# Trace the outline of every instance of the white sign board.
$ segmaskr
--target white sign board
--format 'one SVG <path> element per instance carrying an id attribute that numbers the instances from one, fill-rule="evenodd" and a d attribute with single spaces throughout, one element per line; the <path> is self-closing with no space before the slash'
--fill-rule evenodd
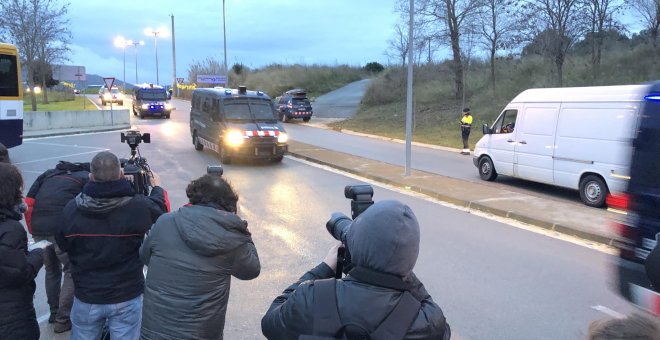
<path id="1" fill-rule="evenodd" d="M 216 84 L 226 84 L 227 82 L 227 77 L 222 75 L 197 75 L 197 83 Z"/>

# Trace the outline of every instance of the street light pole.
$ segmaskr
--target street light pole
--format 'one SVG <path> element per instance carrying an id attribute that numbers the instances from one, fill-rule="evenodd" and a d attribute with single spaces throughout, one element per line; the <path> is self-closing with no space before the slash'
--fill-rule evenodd
<path id="1" fill-rule="evenodd" d="M 159 84 L 159 71 L 158 60 L 157 43 L 157 39 L 160 34 L 163 38 L 167 33 L 166 28 L 162 27 L 156 30 L 153 30 L 150 28 L 145 29 L 145 34 L 150 35 L 154 35 L 155 50 L 156 64 L 157 78 L 157 82 L 155 83 Z"/>
<path id="2" fill-rule="evenodd" d="M 142 46 L 144 45 L 144 41 L 140 40 L 141 41 L 134 41 L 130 40 L 126 43 L 129 45 L 133 45 L 135 49 L 135 83 L 137 86 L 138 82 L 138 69 L 137 62 L 138 64 L 137 52 L 138 46 Z"/>
<path id="3" fill-rule="evenodd" d="M 223 33 L 224 53 L 224 65 L 225 77 L 227 78 L 226 82 L 228 83 L 228 77 L 227 58 L 226 35 L 226 30 L 225 9 L 225 0 L 223 0 Z M 228 84 L 223 85 L 228 86 Z"/>
<path id="4" fill-rule="evenodd" d="M 114 43 L 116 47 L 122 48 L 123 52 L 123 66 L 122 91 L 125 92 L 126 74 L 126 54 L 125 52 L 126 48 L 129 44 L 130 40 L 125 40 L 123 36 L 119 36 L 115 38 Z"/>
<path id="5" fill-rule="evenodd" d="M 177 96 L 179 95 L 178 90 L 178 88 L 176 78 L 176 58 L 175 41 L 174 20 L 174 16 L 175 15 L 171 14 L 171 24 L 172 40 L 172 44 L 173 66 L 173 79 L 172 86 L 171 90 L 176 92 L 173 93 Z"/>

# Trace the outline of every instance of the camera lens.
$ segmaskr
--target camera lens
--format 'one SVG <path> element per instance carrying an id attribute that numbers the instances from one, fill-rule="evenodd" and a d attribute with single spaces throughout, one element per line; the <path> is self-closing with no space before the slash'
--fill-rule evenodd
<path id="1" fill-rule="evenodd" d="M 352 220 L 347 216 L 341 213 L 332 213 L 330 220 L 325 224 L 328 231 L 335 239 L 340 241 L 346 244 L 346 236 L 352 224 Z"/>

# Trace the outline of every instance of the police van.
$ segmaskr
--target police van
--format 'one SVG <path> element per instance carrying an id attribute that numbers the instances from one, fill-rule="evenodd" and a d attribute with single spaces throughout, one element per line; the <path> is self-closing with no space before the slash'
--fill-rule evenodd
<path id="1" fill-rule="evenodd" d="M 174 109 L 170 103 L 171 95 L 166 89 L 160 86 L 152 84 L 144 84 L 134 88 L 133 95 L 133 101 L 132 108 L 133 114 L 142 118 L 146 116 L 154 116 L 163 117 L 169 119 L 171 115 L 171 111 Z"/>
<path id="2" fill-rule="evenodd" d="M 282 125 L 278 122 L 272 99 L 262 91 L 247 91 L 246 86 L 241 86 L 237 89 L 221 88 L 211 88 L 195 89 L 192 95 L 190 121 L 190 132 L 195 150 L 202 151 L 205 147 L 219 154 L 222 163 L 229 164 L 233 158 L 245 158 L 271 160 L 279 163 L 288 149 L 288 136 Z"/>

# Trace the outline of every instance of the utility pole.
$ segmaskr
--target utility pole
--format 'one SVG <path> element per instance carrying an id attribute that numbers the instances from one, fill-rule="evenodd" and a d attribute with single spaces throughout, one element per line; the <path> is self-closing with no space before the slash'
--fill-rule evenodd
<path id="1" fill-rule="evenodd" d="M 411 150 L 412 128 L 413 90 L 413 42 L 414 6 L 414 0 L 410 0 L 409 28 L 408 47 L 408 61 L 407 84 L 407 94 L 406 117 L 406 157 L 405 176 L 409 176 L 411 171 Z"/>
<path id="2" fill-rule="evenodd" d="M 229 82 L 228 78 L 227 57 L 226 36 L 226 26 L 225 5 L 225 0 L 223 0 L 223 32 L 224 52 L 224 70 L 227 84 L 224 84 L 225 87 L 228 87 L 228 82 Z"/>
<path id="3" fill-rule="evenodd" d="M 171 23 L 172 39 L 172 43 L 173 65 L 173 73 L 172 90 L 176 89 L 175 93 L 177 97 L 179 94 L 179 89 L 178 89 L 176 77 L 177 77 L 176 68 L 176 61 L 175 40 L 174 21 L 174 17 L 172 13 L 171 16 Z"/>

